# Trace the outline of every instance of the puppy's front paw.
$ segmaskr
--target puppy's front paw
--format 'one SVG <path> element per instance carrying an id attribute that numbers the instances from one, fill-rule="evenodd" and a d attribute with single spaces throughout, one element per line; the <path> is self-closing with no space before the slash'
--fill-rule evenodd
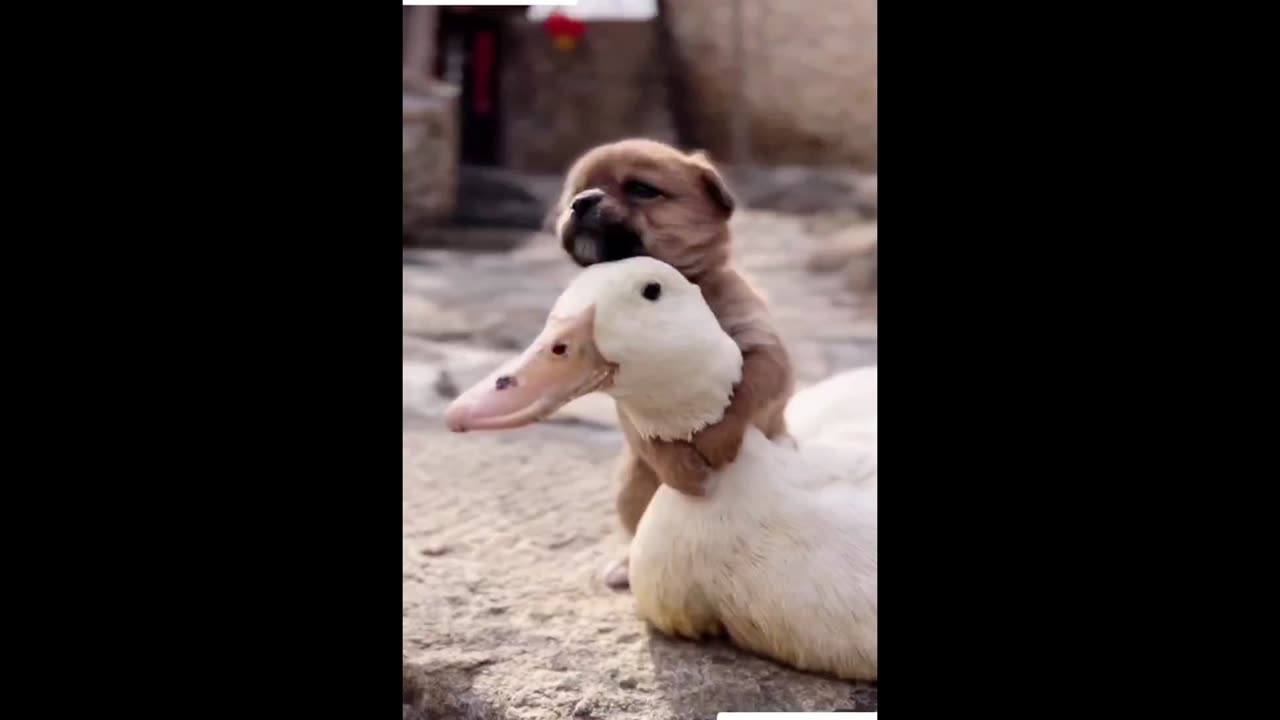
<path id="1" fill-rule="evenodd" d="M 718 424 L 705 428 L 694 435 L 692 442 L 698 452 L 713 469 L 719 469 L 733 462 L 739 454 L 747 428 L 746 424 L 727 417 Z"/>
<path id="2" fill-rule="evenodd" d="M 653 446 L 652 466 L 661 482 L 687 495 L 702 496 L 706 494 L 709 476 L 712 468 L 693 445 L 683 442 L 656 441 Z"/>
<path id="3" fill-rule="evenodd" d="M 626 590 L 629 586 L 629 557 L 624 556 L 623 558 L 610 564 L 605 570 L 604 575 L 604 581 L 607 586 L 615 590 Z"/>

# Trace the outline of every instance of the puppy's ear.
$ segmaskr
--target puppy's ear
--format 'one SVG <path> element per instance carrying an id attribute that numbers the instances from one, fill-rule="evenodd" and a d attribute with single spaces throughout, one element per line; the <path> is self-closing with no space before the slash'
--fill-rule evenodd
<path id="1" fill-rule="evenodd" d="M 702 181 L 710 198 L 722 212 L 725 219 L 729 219 L 735 208 L 736 202 L 725 181 L 718 171 L 714 168 L 707 153 L 702 150 L 696 150 L 688 156 L 700 172 Z"/>

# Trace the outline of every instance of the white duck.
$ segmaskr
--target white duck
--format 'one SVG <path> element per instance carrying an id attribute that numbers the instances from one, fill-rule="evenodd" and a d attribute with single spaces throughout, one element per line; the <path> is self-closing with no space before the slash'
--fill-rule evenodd
<path id="1" fill-rule="evenodd" d="M 877 679 L 877 568 L 876 369 L 845 372 L 798 393 L 787 410 L 796 448 L 772 442 L 752 427 L 735 462 L 713 475 L 707 497 L 691 497 L 662 485 L 645 512 L 630 547 L 630 581 L 641 617 L 662 632 L 691 638 L 724 633 L 739 646 L 805 670 L 831 673 L 844 679 Z M 459 397 L 447 410 L 446 421 L 454 431 L 511 428 L 541 420 L 574 398 L 598 390 L 608 393 L 641 433 L 663 439 L 688 438 L 700 428 L 719 419 L 741 374 L 741 351 L 719 325 L 695 285 L 661 261 L 640 257 L 587 267 L 558 299 L 542 333 L 525 352 Z"/>

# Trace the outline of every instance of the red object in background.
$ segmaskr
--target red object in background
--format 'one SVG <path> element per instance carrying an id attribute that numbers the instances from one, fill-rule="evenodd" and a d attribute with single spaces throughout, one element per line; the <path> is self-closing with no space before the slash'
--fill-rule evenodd
<path id="1" fill-rule="evenodd" d="M 474 36 L 473 57 L 473 108 L 477 115 L 486 115 L 490 112 L 492 100 L 491 95 L 491 84 L 492 69 L 494 65 L 494 33 L 490 31 L 480 31 Z"/>
<path id="2" fill-rule="evenodd" d="M 576 46 L 577 42 L 585 33 L 586 25 L 583 21 L 569 17 L 557 11 L 548 16 L 545 22 L 545 27 L 558 48 L 565 49 L 571 49 Z"/>

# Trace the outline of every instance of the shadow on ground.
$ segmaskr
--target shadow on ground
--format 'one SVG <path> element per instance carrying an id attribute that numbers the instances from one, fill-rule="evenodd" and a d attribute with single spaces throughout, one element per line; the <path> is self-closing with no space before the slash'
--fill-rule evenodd
<path id="1" fill-rule="evenodd" d="M 763 658 L 738 650 L 724 640 L 692 642 L 669 638 L 649 630 L 648 643 L 655 683 L 675 717 L 714 718 L 717 712 L 788 712 L 877 711 L 877 687 L 868 685 L 854 685 L 818 674 L 800 673 Z"/>
<path id="2" fill-rule="evenodd" d="M 447 668 L 427 671 L 404 665 L 402 672 L 402 720 L 503 720 L 508 716 L 502 709 L 475 696 L 472 691 L 472 672 L 463 669 Z"/>

